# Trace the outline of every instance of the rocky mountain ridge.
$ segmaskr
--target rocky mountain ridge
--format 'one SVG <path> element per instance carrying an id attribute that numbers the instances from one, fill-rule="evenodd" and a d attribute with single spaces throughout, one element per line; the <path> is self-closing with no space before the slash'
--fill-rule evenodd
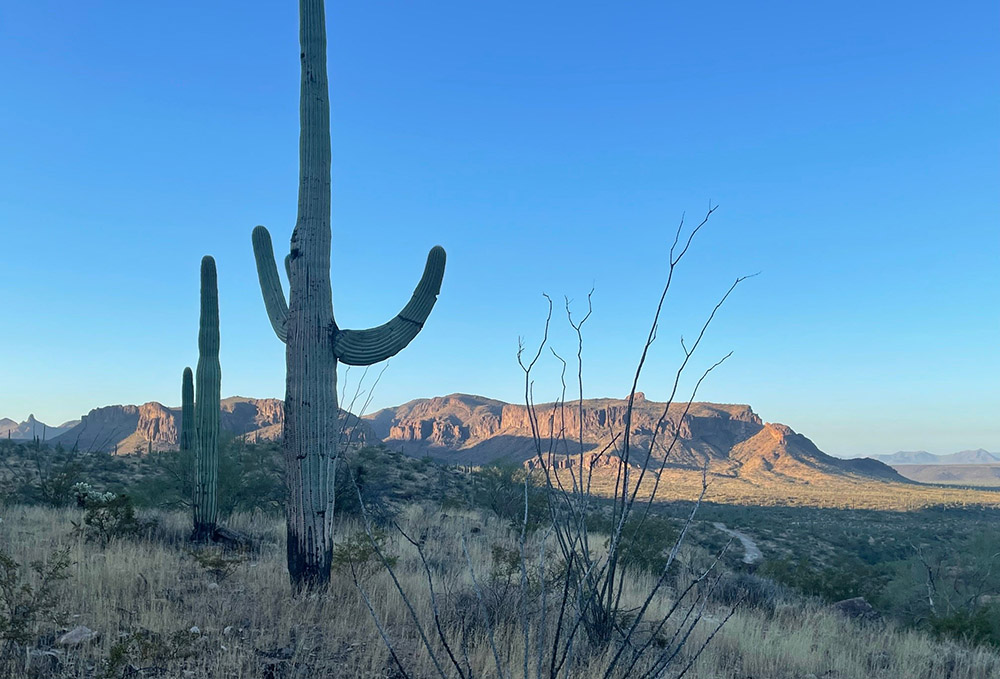
<path id="1" fill-rule="evenodd" d="M 443 461 L 464 464 L 484 464 L 501 458 L 526 464 L 538 456 L 532 432 L 538 431 L 546 456 L 552 452 L 556 464 L 569 466 L 583 454 L 586 464 L 620 454 L 628 409 L 626 399 L 592 399 L 560 405 L 546 403 L 536 406 L 534 416 L 523 406 L 472 395 L 454 394 L 449 396 L 416 400 L 366 416 L 376 436 L 386 445 L 413 456 L 427 455 Z M 667 405 L 647 400 L 642 393 L 637 393 L 631 414 L 630 431 L 630 461 L 641 461 L 648 453 L 667 469 L 707 469 L 715 475 L 747 479 L 761 477 L 807 483 L 829 475 L 905 482 L 891 467 L 872 459 L 843 460 L 823 453 L 807 438 L 783 424 L 765 422 L 746 404 L 700 403 Z"/>
<path id="2" fill-rule="evenodd" d="M 51 443 L 78 450 L 109 452 L 121 454 L 177 449 L 181 424 L 181 408 L 167 407 L 155 401 L 139 405 L 112 405 L 94 409 L 82 417 L 79 423 L 51 439 Z M 231 436 L 247 436 L 252 441 L 272 440 L 280 437 L 283 420 L 283 402 L 277 399 L 255 399 L 236 396 L 224 399 L 220 405 L 220 428 Z"/>
<path id="3" fill-rule="evenodd" d="M 579 464 L 580 456 L 598 468 L 615 465 L 613 456 L 622 456 L 623 433 L 629 416 L 627 400 L 602 398 L 562 404 L 539 404 L 532 414 L 526 407 L 475 395 L 456 394 L 426 399 L 419 399 L 364 416 L 360 436 L 415 457 L 429 456 L 453 464 L 486 464 L 500 459 L 528 465 L 538 458 L 533 431 L 539 434 L 545 454 L 559 467 Z M 708 470 L 713 475 L 746 480 L 760 479 L 809 483 L 830 475 L 853 478 L 904 481 L 891 467 L 872 459 L 843 460 L 823 453 L 807 438 L 783 424 L 764 422 L 749 405 L 712 403 L 672 404 L 669 408 L 637 392 L 630 418 L 629 460 L 635 464 L 649 455 L 667 470 Z M 120 454 L 176 449 L 180 430 L 180 409 L 152 402 L 139 405 L 116 405 L 93 409 L 76 426 L 49 440 L 70 449 L 107 451 Z M 231 397 L 222 401 L 220 423 L 224 432 L 254 441 L 278 439 L 282 434 L 283 404 L 280 400 Z"/>
<path id="4" fill-rule="evenodd" d="M 46 424 L 36 419 L 32 413 L 28 417 L 25 421 L 19 423 L 9 418 L 0 418 L 0 438 L 5 438 L 21 440 L 31 440 L 36 436 L 41 439 L 49 440 L 67 431 L 80 422 L 78 420 L 70 421 L 54 427 Z"/>
<path id="5" fill-rule="evenodd" d="M 900 451 L 892 454 L 872 455 L 870 457 L 886 464 L 893 465 L 967 465 L 1000 464 L 1000 454 L 990 452 L 984 449 L 965 450 L 949 454 L 933 454 L 926 451 Z"/>

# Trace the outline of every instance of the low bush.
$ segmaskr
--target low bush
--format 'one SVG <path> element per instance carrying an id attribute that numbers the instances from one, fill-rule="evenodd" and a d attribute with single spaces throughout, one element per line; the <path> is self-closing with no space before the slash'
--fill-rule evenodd
<path id="1" fill-rule="evenodd" d="M 155 526 L 156 522 L 152 520 L 143 520 L 138 517 L 132 501 L 128 495 L 122 494 L 92 492 L 88 495 L 84 495 L 81 501 L 85 511 L 82 523 L 74 524 L 76 531 L 90 541 L 95 541 L 106 546 L 111 540 L 136 538 L 146 534 Z"/>
<path id="2" fill-rule="evenodd" d="M 33 642 L 37 636 L 38 626 L 45 623 L 55 626 L 62 622 L 62 615 L 58 608 L 58 583 L 68 578 L 67 570 L 71 564 L 68 549 L 53 553 L 47 560 L 31 562 L 27 568 L 5 552 L 0 551 L 0 669 L 10 669 L 18 649 Z"/>

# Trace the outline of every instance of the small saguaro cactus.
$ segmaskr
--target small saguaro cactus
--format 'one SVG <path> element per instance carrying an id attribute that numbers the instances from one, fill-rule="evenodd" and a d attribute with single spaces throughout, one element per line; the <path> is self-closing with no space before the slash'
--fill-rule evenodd
<path id="1" fill-rule="evenodd" d="M 190 367 L 185 367 L 182 376 L 182 397 L 181 420 L 181 428 L 179 446 L 182 452 L 190 451 L 193 447 L 195 426 L 194 417 L 194 395 L 193 374 Z"/>
<path id="2" fill-rule="evenodd" d="M 283 446 L 289 495 L 286 505 L 288 570 L 293 586 L 299 589 L 325 585 L 330 577 L 337 445 L 339 437 L 339 413 L 336 384 L 336 361 L 351 365 L 370 365 L 398 353 L 419 333 L 438 296 L 446 259 L 444 250 L 438 245 L 430 250 L 422 277 L 410 301 L 396 317 L 381 326 L 365 330 L 341 330 L 334 319 L 330 278 L 331 248 L 331 150 L 324 0 L 300 0 L 299 34 L 301 50 L 299 172 L 298 215 L 285 265 L 290 287 L 288 303 L 283 295 L 269 233 L 262 225 L 255 228 L 252 235 L 259 279 L 268 316 L 278 338 L 286 344 L 286 396 Z"/>
<path id="3" fill-rule="evenodd" d="M 201 295 L 199 341 L 199 357 L 196 374 L 195 414 L 194 421 L 195 478 L 193 503 L 194 525 L 192 541 L 206 541 L 212 539 L 216 534 L 217 506 L 219 426 L 221 390 L 221 368 L 219 360 L 220 335 L 219 330 L 219 312 L 216 268 L 214 258 L 205 255 L 201 264 Z"/>

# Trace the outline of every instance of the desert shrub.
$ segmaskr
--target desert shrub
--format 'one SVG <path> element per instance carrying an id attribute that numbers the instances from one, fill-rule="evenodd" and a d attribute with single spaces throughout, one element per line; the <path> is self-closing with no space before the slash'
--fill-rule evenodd
<path id="1" fill-rule="evenodd" d="M 363 448 L 359 451 L 344 456 L 338 463 L 335 482 L 336 490 L 335 515 L 361 517 L 363 508 L 368 520 L 377 526 L 388 527 L 395 518 L 397 513 L 389 498 L 390 488 L 382 479 L 384 475 L 372 471 L 379 465 L 376 450 Z"/>
<path id="2" fill-rule="evenodd" d="M 835 564 L 818 566 L 812 564 L 805 556 L 795 559 L 786 557 L 766 560 L 758 571 L 761 575 L 798 590 L 808 595 L 817 596 L 831 602 L 857 597 L 863 597 L 869 601 L 877 601 L 889 578 L 884 567 L 870 565 L 851 555 L 843 555 Z"/>
<path id="3" fill-rule="evenodd" d="M 490 511 L 500 518 L 505 520 L 516 526 L 520 526 L 524 520 L 526 491 L 528 502 L 528 527 L 531 531 L 548 520 L 548 509 L 546 493 L 538 483 L 538 479 L 522 466 L 511 463 L 496 463 L 476 471 L 473 475 L 473 499 L 475 504 Z"/>
<path id="4" fill-rule="evenodd" d="M 332 568 L 333 572 L 349 573 L 358 581 L 366 579 L 375 573 L 383 569 L 385 565 L 379 553 L 380 551 L 389 567 L 395 566 L 399 557 L 387 553 L 387 543 L 388 537 L 384 530 L 375 527 L 370 535 L 364 531 L 356 532 L 343 541 L 334 546 L 332 554 Z"/>
<path id="5" fill-rule="evenodd" d="M 780 603 L 792 598 L 787 588 L 772 580 L 749 573 L 744 572 L 722 574 L 711 596 L 714 601 L 725 606 L 734 606 L 740 601 L 742 606 L 772 614 Z"/>
<path id="6" fill-rule="evenodd" d="M 223 550 L 218 548 L 197 550 L 189 552 L 196 563 L 202 568 L 218 583 L 232 575 L 246 560 L 241 554 L 228 554 Z"/>
<path id="7" fill-rule="evenodd" d="M 930 629 L 938 636 L 961 640 L 972 645 L 980 645 L 985 644 L 1000 646 L 1000 614 L 997 610 L 986 607 L 980 607 L 973 610 L 960 610 L 944 616 L 932 616 L 928 622 Z"/>
<path id="8" fill-rule="evenodd" d="M 59 624 L 62 618 L 58 610 L 57 583 L 68 578 L 67 569 L 71 564 L 68 549 L 54 553 L 45 561 L 30 562 L 27 569 L 8 554 L 0 551 L 0 669 L 10 663 L 18 647 L 31 643 L 36 636 L 37 626 L 42 623 Z"/>
<path id="9" fill-rule="evenodd" d="M 283 477 L 283 462 L 279 445 L 274 443 L 248 444 L 239 439 L 230 439 L 219 444 L 218 503 L 220 517 L 226 517 L 237 511 L 250 512 L 254 511 L 277 512 L 283 507 L 285 492 Z M 194 451 L 157 451 L 147 456 L 142 463 L 147 473 L 130 489 L 139 505 L 163 508 L 182 508 L 190 506 L 194 485 Z"/>
<path id="10" fill-rule="evenodd" d="M 96 541 L 104 545 L 116 539 L 128 539 L 142 536 L 155 526 L 155 521 L 139 519 L 132 501 L 128 495 L 108 492 L 104 493 L 93 493 L 83 500 L 85 511 L 82 523 L 74 524 L 76 531 L 90 541 Z"/>
<path id="11" fill-rule="evenodd" d="M 166 635 L 143 628 L 121 637 L 109 650 L 107 658 L 103 661 L 100 675 L 101 679 L 114 679 L 137 676 L 135 664 L 162 666 L 171 661 L 187 658 L 195 655 L 195 641 L 201 636 L 195 629 L 179 631 Z"/>
<path id="12" fill-rule="evenodd" d="M 637 569 L 656 574 L 660 574 L 667 564 L 669 553 L 677 540 L 679 532 L 676 525 L 671 519 L 650 514 L 643 519 L 640 515 L 631 516 L 625 523 L 622 533 L 622 539 L 619 549 L 620 563 L 627 567 Z M 607 535 L 612 533 L 613 528 L 611 518 L 603 513 L 593 512 L 587 516 L 588 531 Z"/>

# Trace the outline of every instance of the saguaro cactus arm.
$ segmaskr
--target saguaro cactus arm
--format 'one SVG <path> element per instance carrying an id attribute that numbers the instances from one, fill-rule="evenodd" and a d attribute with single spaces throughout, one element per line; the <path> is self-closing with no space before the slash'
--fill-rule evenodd
<path id="1" fill-rule="evenodd" d="M 421 330 L 439 295 L 447 256 L 441 246 L 435 246 L 429 252 L 423 274 L 409 302 L 391 321 L 377 327 L 363 330 L 335 330 L 333 338 L 333 352 L 339 361 L 348 365 L 370 365 L 390 357 L 402 350 Z"/>
<path id="2" fill-rule="evenodd" d="M 258 277 L 268 317 L 277 336 L 284 343 L 287 339 L 288 306 L 281 285 L 274 256 L 271 238 L 266 228 L 258 225 L 252 232 L 252 241 L 257 267 Z M 286 258 L 286 271 L 288 267 L 288 258 Z"/>

